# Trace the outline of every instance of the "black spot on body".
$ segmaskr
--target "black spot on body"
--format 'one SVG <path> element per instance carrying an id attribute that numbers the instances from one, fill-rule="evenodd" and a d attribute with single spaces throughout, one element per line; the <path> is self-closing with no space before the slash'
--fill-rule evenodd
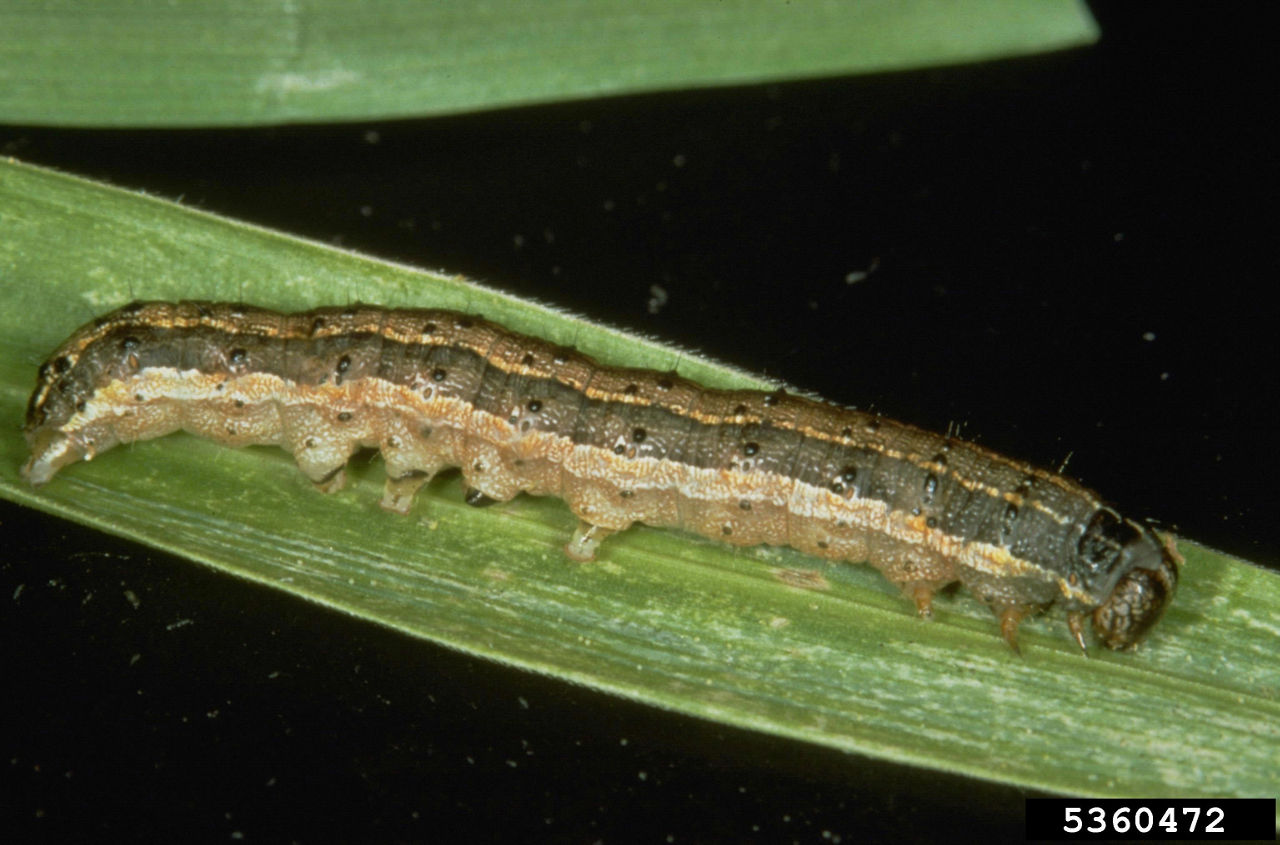
<path id="1" fill-rule="evenodd" d="M 529 367 L 533 366 L 535 362 L 534 356 L 530 353 L 526 353 L 522 359 L 522 366 Z"/>
<path id="2" fill-rule="evenodd" d="M 632 440 L 636 443 L 643 443 L 647 436 L 647 431 L 643 428 L 637 428 L 632 431 Z"/>
<path id="3" fill-rule="evenodd" d="M 343 411 L 345 412 L 340 412 L 337 416 L 337 420 L 341 422 L 349 422 L 353 418 L 353 414 L 350 412 Z"/>
<path id="4" fill-rule="evenodd" d="M 673 390 L 674 384 L 671 379 L 663 377 L 657 380 L 656 385 L 658 389 L 665 391 Z"/>
<path id="5" fill-rule="evenodd" d="M 1019 510 L 1014 504 L 1010 503 L 1006 505 L 1002 517 L 1000 530 L 1002 538 L 1006 538 L 1013 532 L 1015 524 L 1019 515 Z"/>
<path id="6" fill-rule="evenodd" d="M 322 317 L 317 317 L 313 319 L 310 327 L 309 334 L 313 336 L 325 327 L 327 321 Z"/>
<path id="7" fill-rule="evenodd" d="M 474 326 L 474 322 L 469 318 L 463 317 L 455 320 L 455 328 L 462 330 L 466 330 L 471 328 Z"/>
<path id="8" fill-rule="evenodd" d="M 437 330 L 437 325 L 433 322 L 426 322 L 422 328 L 422 334 L 427 335 L 434 334 Z"/>
<path id="9" fill-rule="evenodd" d="M 61 356 L 53 361 L 53 368 L 56 374 L 60 375 L 66 373 L 71 367 L 71 360 L 66 356 Z"/>
<path id="10" fill-rule="evenodd" d="M 532 413 L 537 413 L 541 411 L 542 407 L 542 403 L 536 399 L 530 399 L 525 407 Z"/>
<path id="11" fill-rule="evenodd" d="M 748 457 L 755 456 L 759 451 L 759 444 L 755 442 L 748 442 L 744 444 L 743 453 Z"/>
<path id="12" fill-rule="evenodd" d="M 939 480 L 935 474 L 929 473 L 926 477 L 923 484 L 922 497 L 925 504 L 931 504 L 936 496 L 939 484 Z"/>
<path id="13" fill-rule="evenodd" d="M 433 370 L 432 377 L 436 382 L 442 382 L 447 378 L 448 374 L 444 368 L 437 368 Z"/>
<path id="14" fill-rule="evenodd" d="M 763 404 L 768 407 L 774 406 L 779 402 L 780 394 L 778 393 L 766 393 L 762 398 Z"/>
<path id="15" fill-rule="evenodd" d="M 233 348 L 227 352 L 227 359 L 230 365 L 234 367 L 239 367 L 244 365 L 247 360 L 247 351 L 243 348 Z"/>
<path id="16" fill-rule="evenodd" d="M 638 393 L 638 387 L 635 383 L 631 383 L 626 386 L 624 390 L 624 394 L 633 396 Z"/>

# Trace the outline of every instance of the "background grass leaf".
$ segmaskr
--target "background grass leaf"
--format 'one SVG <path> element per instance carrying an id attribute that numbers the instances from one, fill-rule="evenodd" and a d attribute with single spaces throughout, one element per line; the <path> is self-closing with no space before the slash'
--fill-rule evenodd
<path id="1" fill-rule="evenodd" d="M 676 532 L 639 528 L 613 540 L 598 565 L 569 565 L 559 549 L 575 521 L 561 502 L 525 498 L 481 512 L 464 506 L 455 482 L 437 481 L 408 519 L 378 510 L 380 466 L 358 466 L 350 489 L 330 498 L 316 495 L 279 449 L 229 450 L 182 435 L 114 450 L 34 491 L 16 476 L 26 450 L 16 426 L 42 357 L 79 323 L 132 298 L 237 298 L 286 309 L 359 299 L 391 305 L 438 305 L 469 310 L 581 348 L 611 362 L 678 367 L 686 375 L 716 384 L 760 384 L 742 373 L 467 283 L 347 253 L 10 161 L 0 166 L 0 396 L 0 493 L 16 501 L 173 551 L 207 565 L 463 651 L 693 715 L 860 753 L 1033 788 L 1085 795 L 1250 796 L 1275 795 L 1280 744 L 1280 667 L 1274 659 L 1280 604 L 1280 577 L 1188 543 L 1180 596 L 1150 643 L 1138 654 L 1099 653 L 1081 660 L 1056 615 L 1026 624 L 1022 660 L 1008 652 L 988 611 L 964 594 L 940 603 L 937 621 L 923 624 L 889 584 L 867 567 L 828 564 L 782 549 L 736 550 Z"/>
<path id="2" fill-rule="evenodd" d="M 793 4 L 768 0 L 730 0 L 714 3 L 661 0 L 562 0 L 426 3 L 415 0 L 183 0 L 100 0 L 91 4 L 18 0 L 0 6 L 0 121 L 71 126 L 203 126 L 369 119 L 437 114 L 605 95 L 898 69 L 1012 56 L 1082 45 L 1097 40 L 1097 28 L 1084 5 L 1076 0 L 908 0 Z"/>

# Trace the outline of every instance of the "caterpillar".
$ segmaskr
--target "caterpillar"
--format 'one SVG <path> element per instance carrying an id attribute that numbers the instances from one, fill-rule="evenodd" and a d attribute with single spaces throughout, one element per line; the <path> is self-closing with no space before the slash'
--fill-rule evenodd
<path id="1" fill-rule="evenodd" d="M 949 436 L 784 391 L 713 390 L 670 373 L 605 366 L 580 353 L 459 312 L 352 305 L 286 314 L 241 304 L 198 302 L 134 302 L 81 327 L 41 365 L 23 429 L 32 454 L 21 470 L 31 485 L 48 483 L 61 468 L 125 443 L 184 430 L 234 447 L 273 443 L 292 453 L 302 473 L 325 493 L 342 488 L 348 459 L 360 448 L 380 449 L 387 475 L 381 506 L 401 514 L 409 512 L 416 492 L 440 470 L 460 467 L 470 505 L 509 500 L 521 493 L 562 498 L 581 521 L 564 549 L 574 561 L 593 560 L 604 538 L 637 522 L 695 532 L 734 544 L 785 544 L 817 557 L 874 564 L 928 618 L 936 591 L 958 581 L 992 609 L 1006 642 L 1016 651 L 1018 623 L 1029 614 L 1060 604 L 1075 642 L 1086 652 L 1086 615 L 1098 640 L 1110 649 L 1132 649 L 1149 633 L 1173 598 L 1181 561 L 1171 537 L 1118 513 L 1077 482 Z"/>

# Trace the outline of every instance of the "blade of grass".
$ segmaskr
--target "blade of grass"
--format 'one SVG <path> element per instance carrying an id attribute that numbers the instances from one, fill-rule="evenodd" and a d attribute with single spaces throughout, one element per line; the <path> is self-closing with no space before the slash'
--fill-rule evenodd
<path id="1" fill-rule="evenodd" d="M 731 0 L 713 3 L 664 0 L 566 0 L 424 3 L 413 0 L 311 0 L 301 3 L 278 0 L 185 0 L 181 3 L 102 0 L 90 3 L 9 0 L 0 11 L 0 121 L 75 126 L 215 126 L 419 116 L 596 96 L 918 67 L 1026 54 L 1093 43 L 1097 27 L 1079 0 L 901 0 L 881 2 L 791 4 L 766 0 Z"/>
<path id="2" fill-rule="evenodd" d="M 609 362 L 664 367 L 716 385 L 762 384 L 739 372 L 458 280 L 392 265 L 13 162 L 0 164 L 0 411 L 0 495 L 186 556 L 209 566 L 456 649 L 692 715 L 851 751 L 1029 787 L 1082 795 L 1261 796 L 1276 794 L 1280 749 L 1280 666 L 1274 658 L 1280 605 L 1280 577 L 1188 543 L 1179 598 L 1151 642 L 1138 654 L 1099 653 L 1081 660 L 1057 618 L 1026 623 L 1020 660 L 1003 643 L 987 610 L 965 595 L 941 605 L 937 621 L 922 624 L 893 588 L 868 567 L 829 564 L 782 549 L 737 550 L 677 532 L 638 528 L 612 540 L 598 565 L 569 565 L 559 549 L 575 520 L 560 501 L 525 497 L 481 512 L 463 505 L 455 482 L 434 483 L 409 519 L 379 511 L 379 467 L 358 467 L 350 489 L 329 498 L 316 494 L 279 449 L 230 450 L 180 435 L 110 452 L 34 491 L 16 476 L 26 451 L 16 426 L 42 357 L 80 322 L 132 298 L 237 298 L 286 309 L 353 300 L 460 308 L 578 347 Z"/>

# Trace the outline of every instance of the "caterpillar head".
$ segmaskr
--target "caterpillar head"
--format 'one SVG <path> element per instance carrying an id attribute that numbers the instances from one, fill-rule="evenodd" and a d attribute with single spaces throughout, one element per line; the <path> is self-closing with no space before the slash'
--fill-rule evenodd
<path id="1" fill-rule="evenodd" d="M 1100 641 L 1110 649 L 1129 650 L 1137 646 L 1159 620 L 1172 600 L 1178 579 L 1178 565 L 1184 562 L 1176 550 L 1171 536 L 1158 534 L 1151 527 L 1121 518 L 1108 508 L 1096 513 L 1079 541 L 1079 557 L 1085 567 L 1115 582 L 1104 601 L 1092 611 L 1093 627 Z"/>

